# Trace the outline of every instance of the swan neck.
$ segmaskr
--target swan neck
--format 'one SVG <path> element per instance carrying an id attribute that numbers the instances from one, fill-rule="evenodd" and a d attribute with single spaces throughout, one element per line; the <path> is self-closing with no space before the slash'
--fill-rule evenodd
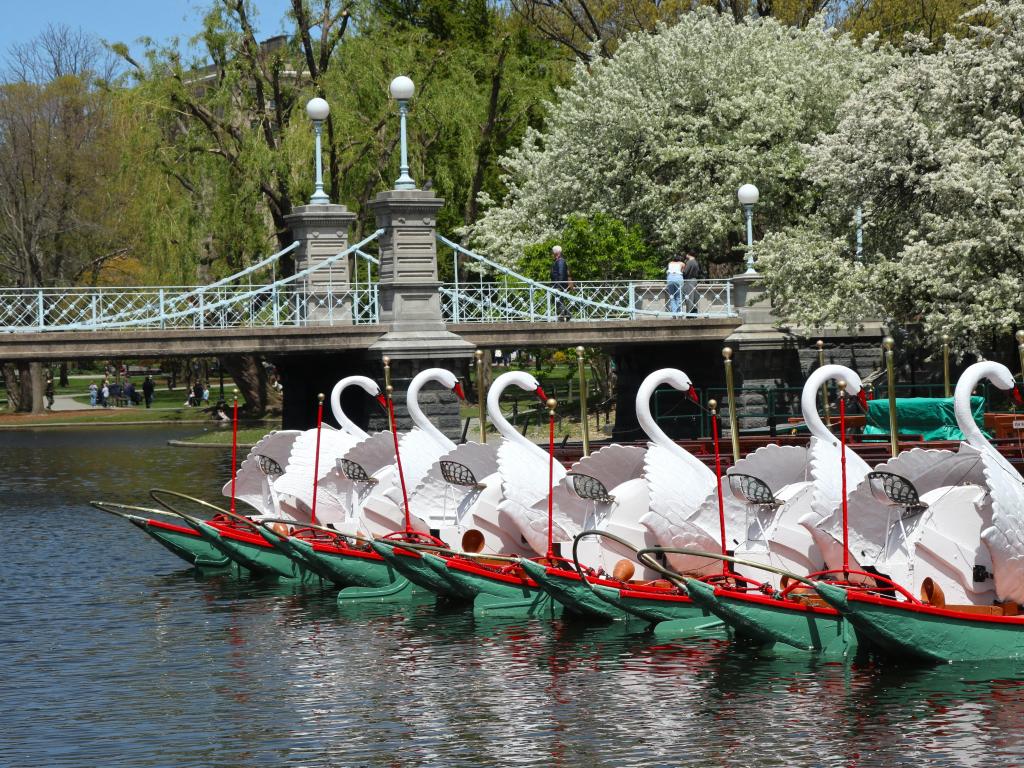
<path id="1" fill-rule="evenodd" d="M 331 391 L 330 400 L 330 406 L 335 419 L 338 423 L 341 430 L 348 434 L 364 438 L 368 436 L 364 430 L 350 420 L 344 412 L 341 405 L 341 397 L 343 390 L 354 384 L 360 383 L 358 380 L 364 377 L 345 377 L 337 382 Z"/>
<path id="2" fill-rule="evenodd" d="M 431 436 L 439 445 L 448 448 L 454 447 L 454 443 L 445 436 L 425 415 L 419 405 L 418 398 L 421 387 L 427 381 L 439 379 L 429 376 L 417 376 L 411 381 L 407 391 L 406 409 L 415 426 Z"/>
<path id="3" fill-rule="evenodd" d="M 834 370 L 839 367 L 826 365 L 815 370 L 808 376 L 801 394 L 801 410 L 804 421 L 811 435 L 831 445 L 836 444 L 837 440 L 821 419 L 818 412 L 817 396 L 822 386 L 828 381 L 843 375 Z"/>
<path id="4" fill-rule="evenodd" d="M 962 374 L 957 382 L 954 392 L 954 414 L 958 427 L 964 435 L 967 443 L 976 449 L 995 452 L 995 449 L 977 426 L 971 408 L 971 394 L 980 381 L 988 376 L 988 372 L 981 366 L 972 366 Z"/>
<path id="5" fill-rule="evenodd" d="M 638 422 L 648 437 L 650 441 L 659 446 L 678 453 L 680 448 L 674 441 L 670 439 L 653 418 L 650 408 L 650 401 L 658 386 L 670 380 L 668 375 L 656 377 L 647 377 L 641 384 L 637 392 L 635 406 Z"/>
<path id="6" fill-rule="evenodd" d="M 532 450 L 539 450 L 537 446 L 522 435 L 501 413 L 500 400 L 503 393 L 509 386 L 517 382 L 511 378 L 501 380 L 505 377 L 499 377 L 490 387 L 487 396 L 486 406 L 488 417 L 499 433 L 506 440 L 528 447 Z"/>

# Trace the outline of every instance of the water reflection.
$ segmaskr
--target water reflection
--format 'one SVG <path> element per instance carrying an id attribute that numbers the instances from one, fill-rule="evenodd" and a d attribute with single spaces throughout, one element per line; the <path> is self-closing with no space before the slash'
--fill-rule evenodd
<path id="1" fill-rule="evenodd" d="M 825 663 L 805 656 L 758 654 L 716 637 L 667 643 L 632 625 L 596 627 L 567 621 L 476 619 L 465 610 L 423 602 L 400 606 L 337 606 L 334 592 L 317 588 L 241 580 L 228 574 L 200 577 L 131 526 L 85 505 L 93 497 L 140 500 L 154 484 L 216 498 L 228 463 L 224 454 L 165 447 L 174 430 L 104 429 L 81 432 L 4 433 L 0 447 L 4 607 L 0 619 L 0 764 L 16 766 L 211 766 L 350 765 L 381 766 L 490 765 L 556 766 L 873 765 L 993 765 L 1021 763 L 1024 686 L 1021 664 L 930 667 Z"/>

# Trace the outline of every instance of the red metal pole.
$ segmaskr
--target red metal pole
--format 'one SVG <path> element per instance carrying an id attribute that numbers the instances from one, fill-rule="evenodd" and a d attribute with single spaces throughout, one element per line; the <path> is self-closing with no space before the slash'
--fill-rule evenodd
<path id="1" fill-rule="evenodd" d="M 548 544 L 547 557 L 550 563 L 554 557 L 553 544 L 553 483 L 554 449 L 555 415 L 556 401 L 550 398 L 547 402 L 549 410 L 549 471 L 548 494 Z"/>
<path id="2" fill-rule="evenodd" d="M 323 393 L 319 393 L 318 397 L 317 434 L 315 454 L 311 519 L 313 525 L 317 525 L 316 511 L 318 480 L 318 473 L 323 407 L 325 397 Z"/>
<path id="3" fill-rule="evenodd" d="M 720 525 L 721 547 L 723 555 L 727 555 L 722 478 L 721 460 L 718 434 L 717 401 L 712 400 L 708 402 L 711 411 L 713 442 L 715 457 L 715 467 Z M 729 574 L 728 561 L 722 560 L 723 574 Z"/>
<path id="4" fill-rule="evenodd" d="M 848 517 L 847 484 L 846 458 L 845 409 L 845 397 L 846 381 L 838 381 L 839 396 L 841 463 L 842 522 L 843 528 L 843 563 L 844 581 L 848 578 L 849 564 Z"/>
<path id="5" fill-rule="evenodd" d="M 238 393 L 235 389 L 233 404 L 232 446 L 231 497 L 230 512 L 236 513 L 236 479 L 237 457 L 237 439 L 238 417 Z"/>

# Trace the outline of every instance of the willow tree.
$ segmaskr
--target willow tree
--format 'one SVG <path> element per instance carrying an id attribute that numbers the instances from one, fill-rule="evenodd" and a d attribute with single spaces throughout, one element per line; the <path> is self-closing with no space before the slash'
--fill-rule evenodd
<path id="1" fill-rule="evenodd" d="M 128 175 L 122 161 L 126 125 L 117 120 L 113 94 L 109 88 L 114 69 L 98 39 L 54 25 L 32 41 L 11 49 L 0 83 L 0 284 L 31 288 L 94 282 L 102 269 L 111 268 L 132 249 L 134 238 L 119 210 Z M 3 367 L 10 394 L 9 403 L 23 410 L 43 410 L 43 376 L 41 363 Z"/>
<path id="2" fill-rule="evenodd" d="M 800 176 L 808 160 L 804 144 L 835 126 L 837 109 L 847 96 L 882 69 L 885 57 L 817 24 L 801 31 L 770 20 L 738 23 L 710 13 L 692 13 L 654 35 L 638 34 L 621 45 L 613 59 L 577 66 L 573 84 L 560 91 L 543 130 L 530 130 L 521 146 L 504 157 L 509 193 L 502 205 L 483 195 L 488 210 L 468 231 L 476 245 L 508 262 L 515 262 L 529 245 L 558 235 L 572 217 L 590 218 L 603 213 L 641 230 L 648 245 L 665 256 L 691 248 L 720 261 L 738 260 L 736 249 L 743 231 L 735 192 L 742 183 L 754 181 L 763 192 L 757 215 L 758 227 L 772 229 L 804 216 L 816 203 Z"/>
<path id="3" fill-rule="evenodd" d="M 838 324 L 854 325 L 869 317 L 886 318 L 898 326 L 919 330 L 933 345 L 948 332 L 961 350 L 989 352 L 1010 346 L 1012 330 L 1024 324 L 1024 290 L 1020 271 L 1024 258 L 1024 149 L 1020 117 L 1024 112 L 1024 83 L 1013 74 L 1024 68 L 1024 1 L 986 2 L 978 8 L 984 22 L 962 39 L 948 37 L 938 54 L 911 49 L 888 76 L 866 86 L 842 105 L 837 131 L 822 136 L 810 150 L 804 183 L 820 203 L 812 216 L 801 224 L 767 236 L 757 247 L 758 261 L 777 309 L 787 317 L 804 325 Z M 853 217 L 858 205 L 863 212 L 863 255 L 856 259 Z"/>

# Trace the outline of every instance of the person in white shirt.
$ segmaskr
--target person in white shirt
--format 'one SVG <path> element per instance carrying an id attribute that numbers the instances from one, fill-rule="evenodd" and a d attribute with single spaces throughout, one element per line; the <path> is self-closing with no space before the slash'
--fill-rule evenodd
<path id="1" fill-rule="evenodd" d="M 669 262 L 667 268 L 666 287 L 668 295 L 668 311 L 673 314 L 678 314 L 681 310 L 681 301 L 684 263 L 679 257 L 673 256 Z"/>

